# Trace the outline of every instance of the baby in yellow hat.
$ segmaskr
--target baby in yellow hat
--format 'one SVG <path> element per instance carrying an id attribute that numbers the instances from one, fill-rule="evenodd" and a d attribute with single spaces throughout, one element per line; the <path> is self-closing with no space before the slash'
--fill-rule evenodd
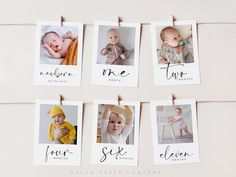
<path id="1" fill-rule="evenodd" d="M 74 144 L 76 137 L 76 131 L 73 125 L 68 122 L 64 121 L 66 116 L 65 115 L 65 114 L 61 107 L 57 106 L 53 106 L 48 112 L 48 113 L 52 119 L 52 123 L 49 125 L 48 130 L 48 136 L 50 140 L 55 142 L 58 144 Z M 66 127 L 69 131 L 69 133 L 64 136 L 60 137 L 59 139 L 55 140 L 54 135 L 54 130 L 59 128 L 62 127 Z"/>
<path id="2" fill-rule="evenodd" d="M 104 143 L 122 144 L 126 144 L 126 141 L 133 128 L 133 119 L 132 112 L 129 106 L 108 105 L 107 105 L 105 105 L 105 109 L 101 123 L 101 142 Z"/>

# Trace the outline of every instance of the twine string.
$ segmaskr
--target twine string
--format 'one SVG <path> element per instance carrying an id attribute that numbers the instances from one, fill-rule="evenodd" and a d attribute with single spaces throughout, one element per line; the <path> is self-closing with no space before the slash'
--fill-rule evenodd
<path id="1" fill-rule="evenodd" d="M 200 100 L 195 102 L 198 104 L 207 103 L 236 103 L 236 100 Z M 30 102 L 30 101 L 28 102 L 0 102 L 0 105 L 32 105 L 36 103 L 34 102 Z M 140 101 L 141 104 L 148 104 L 151 102 L 149 101 Z M 83 103 L 88 104 L 92 104 L 95 102 L 83 102 L 82 100 Z"/>
<path id="2" fill-rule="evenodd" d="M 215 24 L 224 25 L 235 25 L 236 23 L 236 22 L 225 22 L 221 21 L 223 22 L 196 22 L 197 25 L 217 25 Z M 36 23 L 30 23 L 24 22 L 26 23 L 0 23 L 0 26 L 36 26 Z M 152 23 L 148 22 L 144 22 L 139 24 L 143 25 L 149 25 Z M 86 23 L 88 24 L 83 24 L 86 25 L 91 26 L 95 24 L 92 23 Z"/>

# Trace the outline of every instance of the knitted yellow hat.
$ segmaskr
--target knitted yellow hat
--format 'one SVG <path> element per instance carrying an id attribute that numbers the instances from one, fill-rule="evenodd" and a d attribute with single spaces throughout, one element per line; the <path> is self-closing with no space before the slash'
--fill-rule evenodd
<path id="1" fill-rule="evenodd" d="M 48 113 L 52 119 L 54 117 L 57 115 L 61 114 L 65 115 L 64 111 L 58 106 L 55 106 L 51 108 L 52 109 L 48 111 Z"/>

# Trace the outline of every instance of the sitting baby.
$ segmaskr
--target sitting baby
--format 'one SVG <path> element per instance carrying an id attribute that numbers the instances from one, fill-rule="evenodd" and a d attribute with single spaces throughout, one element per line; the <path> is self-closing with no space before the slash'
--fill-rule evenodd
<path id="1" fill-rule="evenodd" d="M 49 140 L 55 143 L 56 144 L 74 144 L 76 139 L 76 131 L 73 125 L 65 120 L 66 119 L 66 115 L 61 107 L 57 106 L 53 106 L 48 112 L 48 113 L 51 118 L 52 122 L 49 124 L 48 129 L 48 136 Z M 68 134 L 65 135 L 60 137 L 59 139 L 56 139 L 56 137 L 54 137 L 54 131 L 57 129 L 61 128 L 64 127 L 68 129 L 69 130 Z"/>
<path id="2" fill-rule="evenodd" d="M 71 31 L 68 31 L 66 34 L 65 38 L 60 37 L 56 32 L 52 31 L 45 33 L 42 38 L 42 43 L 44 47 L 47 51 L 50 57 L 54 59 L 60 59 L 65 57 L 67 53 L 69 48 L 72 41 L 76 39 L 76 36 L 73 35 Z"/>
<path id="3" fill-rule="evenodd" d="M 171 63 L 169 64 L 184 63 L 193 61 L 193 56 L 191 51 L 189 50 L 192 50 L 191 43 L 189 43 L 181 37 L 179 32 L 176 28 L 172 27 L 167 27 L 161 30 L 160 37 L 163 42 L 162 46 L 161 47 L 158 51 L 158 63 L 160 64 L 164 64 Z M 185 60 L 187 59 L 188 61 Z"/>

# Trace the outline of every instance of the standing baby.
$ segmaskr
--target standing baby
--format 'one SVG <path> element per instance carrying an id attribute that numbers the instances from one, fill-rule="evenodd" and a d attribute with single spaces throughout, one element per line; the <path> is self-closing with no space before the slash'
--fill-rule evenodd
<path id="1" fill-rule="evenodd" d="M 181 138 L 182 136 L 183 130 L 187 135 L 190 140 L 192 137 L 192 136 L 188 130 L 188 127 L 186 122 L 185 122 L 183 117 L 182 116 L 182 109 L 179 107 L 178 106 L 175 110 L 175 115 L 170 117 L 169 122 L 169 123 L 173 124 L 177 123 L 179 127 L 180 135 Z"/>

